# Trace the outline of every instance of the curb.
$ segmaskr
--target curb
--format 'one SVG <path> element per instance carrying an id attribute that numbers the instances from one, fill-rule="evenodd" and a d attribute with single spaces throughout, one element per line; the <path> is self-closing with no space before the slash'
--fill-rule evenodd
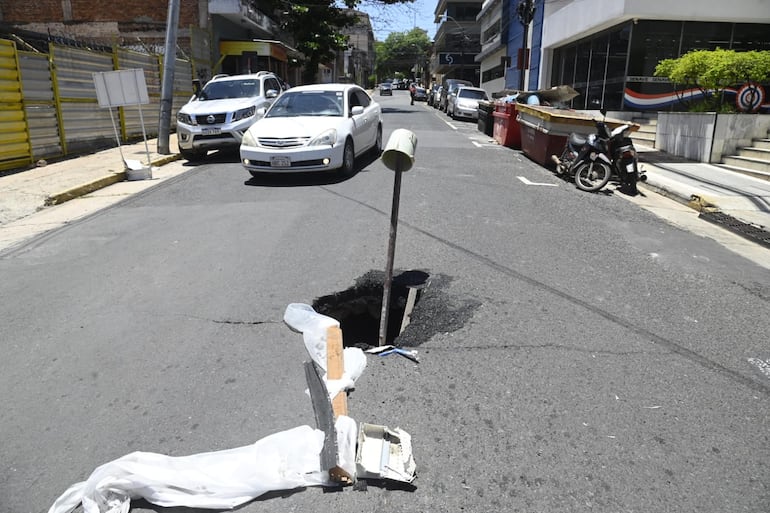
<path id="1" fill-rule="evenodd" d="M 126 181 L 126 170 L 120 172 L 116 172 L 90 182 L 47 196 L 44 201 L 44 206 L 52 206 L 61 204 L 109 186 L 119 182 Z M 150 165 L 152 167 L 159 167 L 182 158 L 180 154 L 174 154 L 153 160 Z"/>
<path id="2" fill-rule="evenodd" d="M 119 172 L 113 174 L 66 190 L 62 192 L 47 196 L 44 202 L 44 206 L 50 206 L 57 205 L 76 198 L 125 180 L 126 176 L 125 171 Z"/>
<path id="3" fill-rule="evenodd" d="M 720 211 L 720 207 L 715 203 L 707 198 L 699 194 L 689 193 L 674 190 L 664 185 L 658 184 L 648 181 L 639 183 L 640 186 L 667 198 L 671 199 L 692 209 L 700 213 Z"/>

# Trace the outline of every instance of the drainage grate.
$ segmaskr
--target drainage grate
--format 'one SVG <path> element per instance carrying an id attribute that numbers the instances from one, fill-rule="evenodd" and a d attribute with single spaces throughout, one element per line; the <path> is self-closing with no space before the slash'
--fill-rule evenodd
<path id="1" fill-rule="evenodd" d="M 717 211 L 715 212 L 701 212 L 699 217 L 749 240 L 770 249 L 770 233 L 762 228 L 739 220 L 729 215 L 722 212 Z"/>

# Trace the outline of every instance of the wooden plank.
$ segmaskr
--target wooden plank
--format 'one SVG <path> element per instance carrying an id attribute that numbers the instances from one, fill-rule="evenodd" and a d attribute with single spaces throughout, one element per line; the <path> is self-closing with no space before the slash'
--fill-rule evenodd
<path id="1" fill-rule="evenodd" d="M 338 379 L 342 378 L 344 372 L 343 343 L 341 328 L 332 326 L 327 329 L 327 379 Z M 332 399 L 332 407 L 335 417 L 342 415 L 348 416 L 347 397 L 347 393 L 343 390 Z"/>

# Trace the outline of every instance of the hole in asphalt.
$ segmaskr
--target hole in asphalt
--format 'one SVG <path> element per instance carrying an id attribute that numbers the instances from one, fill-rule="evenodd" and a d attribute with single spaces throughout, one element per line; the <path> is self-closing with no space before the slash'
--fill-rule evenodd
<path id="1" fill-rule="evenodd" d="M 405 271 L 394 271 L 389 310 L 386 343 L 398 346 L 417 346 L 428 340 L 437 333 L 453 332 L 460 328 L 469 320 L 480 303 L 472 300 L 458 301 L 445 292 L 452 280 L 446 275 L 430 275 L 424 271 L 409 270 Z M 354 287 L 318 298 L 312 304 L 315 311 L 338 320 L 343 334 L 344 345 L 362 347 L 377 346 L 379 342 L 379 330 L 385 272 L 373 270 L 356 279 Z M 414 289 L 413 306 L 409 322 L 403 332 L 399 333 L 408 303 L 410 289 Z"/>

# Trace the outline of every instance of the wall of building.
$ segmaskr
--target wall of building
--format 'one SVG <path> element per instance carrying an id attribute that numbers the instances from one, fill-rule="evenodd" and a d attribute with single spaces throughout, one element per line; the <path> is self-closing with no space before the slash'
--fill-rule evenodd
<path id="1" fill-rule="evenodd" d="M 575 0 L 565 3 L 557 2 L 553 3 L 549 2 L 545 4 L 547 20 L 543 34 L 543 47 L 549 48 L 569 43 L 618 24 L 626 20 L 636 19 L 706 21 L 753 23 L 770 23 L 770 3 L 766 0 L 734 0 L 729 2 L 721 0 L 691 0 L 687 1 L 655 0 Z"/>
<path id="2" fill-rule="evenodd" d="M 12 24 L 45 23 L 54 21 L 83 23 L 90 22 L 122 22 L 145 23 L 165 23 L 168 10 L 168 0 L 147 0 L 124 2 L 120 3 L 118 8 L 113 4 L 89 0 L 36 0 L 29 2 L 21 2 L 17 0 L 0 0 L 0 10 L 3 22 Z M 180 25 L 188 25 L 197 23 L 198 17 L 198 0 L 180 0 Z"/>

